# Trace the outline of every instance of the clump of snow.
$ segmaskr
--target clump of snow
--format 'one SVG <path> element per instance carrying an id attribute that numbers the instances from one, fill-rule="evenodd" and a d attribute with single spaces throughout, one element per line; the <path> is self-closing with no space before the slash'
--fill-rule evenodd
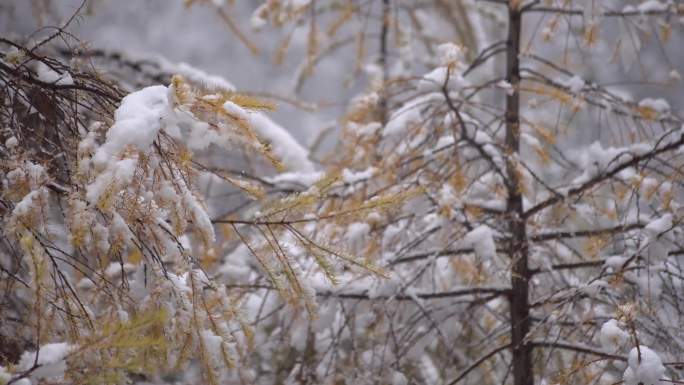
<path id="1" fill-rule="evenodd" d="M 423 119 L 421 112 L 421 108 L 432 103 L 443 103 L 443 95 L 437 92 L 433 92 L 416 98 L 413 100 L 408 102 L 393 113 L 383 130 L 383 137 L 394 136 L 400 137 L 406 134 L 406 132 L 422 123 Z"/>
<path id="2" fill-rule="evenodd" d="M 32 191 L 25 195 L 22 200 L 15 204 L 15 206 L 12 212 L 12 219 L 14 221 L 20 218 L 26 218 L 31 216 L 36 210 L 44 205 L 47 201 L 48 195 L 49 194 L 45 186 Z"/>
<path id="3" fill-rule="evenodd" d="M 674 69 L 669 72 L 669 76 L 670 80 L 675 81 L 680 81 L 682 78 L 680 73 L 675 69 Z"/>
<path id="4" fill-rule="evenodd" d="M 167 87 L 158 85 L 144 88 L 123 98 L 121 104 L 114 114 L 115 122 L 107 132 L 105 143 L 96 151 L 93 160 L 96 167 L 103 169 L 112 157 L 117 155 L 120 151 L 129 146 L 133 146 L 143 151 L 147 150 L 155 140 L 162 125 L 164 114 L 168 107 Z"/>
<path id="5" fill-rule="evenodd" d="M 438 203 L 439 201 L 440 206 L 450 208 L 455 208 L 459 201 L 459 199 L 453 187 L 449 184 L 444 184 L 438 193 L 437 197 Z"/>
<path id="6" fill-rule="evenodd" d="M 281 126 L 274 122 L 262 113 L 252 113 L 248 115 L 248 121 L 250 125 L 260 137 L 269 141 L 272 145 L 273 154 L 284 164 L 286 168 L 292 171 L 305 172 L 315 172 L 315 167 L 308 157 L 308 151 L 298 143 L 290 133 Z"/>
<path id="7" fill-rule="evenodd" d="M 455 140 L 453 135 L 446 135 L 440 137 L 435 145 L 435 150 L 439 150 L 445 148 L 454 144 Z"/>
<path id="8" fill-rule="evenodd" d="M 372 178 L 373 174 L 375 173 L 376 169 L 370 166 L 368 169 L 361 171 L 356 172 L 345 168 L 342 171 L 342 180 L 348 184 L 352 184 Z"/>
<path id="9" fill-rule="evenodd" d="M 671 239 L 671 234 L 668 232 L 672 229 L 673 223 L 672 214 L 666 214 L 650 222 L 644 229 L 644 231 L 650 242 L 647 247 L 647 252 L 650 262 L 660 261 L 667 257 L 669 252 L 669 246 L 667 240 Z M 644 283 L 646 288 L 652 289 L 658 287 L 657 283 L 647 279 Z"/>
<path id="10" fill-rule="evenodd" d="M 200 334 L 202 339 L 203 345 L 210 358 L 213 362 L 219 362 L 221 358 L 222 354 L 222 349 L 223 341 L 221 337 L 217 335 L 211 330 L 203 330 Z"/>
<path id="11" fill-rule="evenodd" d="M 225 141 L 217 131 L 210 128 L 210 125 L 205 122 L 195 122 L 193 125 L 186 142 L 188 147 L 193 150 L 202 150 L 207 148 L 212 143 L 222 144 Z"/>
<path id="12" fill-rule="evenodd" d="M 10 136 L 5 142 L 5 147 L 9 149 L 15 148 L 18 144 L 18 141 L 16 137 L 14 136 Z"/>
<path id="13" fill-rule="evenodd" d="M 388 279 L 384 280 L 379 280 L 374 282 L 368 292 L 369 299 L 374 299 L 384 297 L 391 297 L 398 293 L 399 288 L 401 287 L 401 281 L 397 276 L 393 276 Z"/>
<path id="14" fill-rule="evenodd" d="M 63 377 L 67 367 L 65 360 L 74 347 L 66 343 L 51 343 L 41 346 L 38 352 L 27 352 L 23 353 L 17 367 L 22 372 L 31 369 L 36 361 L 36 354 L 38 357 L 37 362 L 40 366 L 30 373 L 31 380 L 50 379 L 59 380 Z"/>
<path id="15" fill-rule="evenodd" d="M 531 147 L 536 148 L 543 148 L 543 147 L 540 141 L 535 137 L 527 133 L 522 132 L 521 139 L 527 144 Z"/>
<path id="16" fill-rule="evenodd" d="M 110 229 L 110 235 L 115 238 L 117 238 L 126 243 L 134 237 L 124 219 L 117 213 L 113 211 L 112 215 L 112 219 Z"/>
<path id="17" fill-rule="evenodd" d="M 116 278 L 122 274 L 122 268 L 124 273 L 132 272 L 135 268 L 135 266 L 129 263 L 122 264 L 118 262 L 113 262 L 105 269 L 104 274 L 109 278 Z"/>
<path id="18" fill-rule="evenodd" d="M 395 371 L 394 371 L 392 375 L 391 385 L 408 385 L 408 379 L 401 372 Z"/>
<path id="19" fill-rule="evenodd" d="M 263 28 L 267 23 L 266 14 L 268 10 L 268 3 L 263 3 L 253 12 L 250 18 L 250 23 L 252 28 L 257 31 Z"/>
<path id="20" fill-rule="evenodd" d="M 638 143 L 633 145 L 622 147 L 604 147 L 598 140 L 587 147 L 583 147 L 581 151 L 577 151 L 572 155 L 575 161 L 577 161 L 582 169 L 584 169 L 584 173 L 575 180 L 574 183 L 583 183 L 598 174 L 605 171 L 608 166 L 615 164 L 616 161 L 626 161 L 634 157 L 645 154 L 654 149 L 653 145 L 646 143 Z"/>
<path id="21" fill-rule="evenodd" d="M 513 95 L 515 91 L 512 86 L 511 83 L 505 80 L 502 80 L 497 83 L 497 87 L 502 89 L 506 91 L 507 95 Z"/>
<path id="22" fill-rule="evenodd" d="M 438 56 L 442 65 L 445 66 L 451 65 L 459 63 L 463 63 L 465 54 L 464 49 L 462 46 L 452 43 L 443 43 L 438 46 L 437 49 Z"/>
<path id="23" fill-rule="evenodd" d="M 91 205 L 96 205 L 109 189 L 121 188 L 131 183 L 137 166 L 137 160 L 133 159 L 122 159 L 108 164 L 106 170 L 97 176 L 93 182 L 86 187 L 86 198 Z"/>
<path id="24" fill-rule="evenodd" d="M 322 172 L 284 172 L 286 173 L 275 174 L 277 175 L 263 178 L 267 181 L 274 184 L 300 184 L 306 186 L 312 185 L 324 177 L 325 174 Z"/>
<path id="25" fill-rule="evenodd" d="M 7 371 L 5 367 L 1 366 L 0 367 L 0 383 L 5 384 L 10 381 L 10 380 L 12 377 Z"/>
<path id="26" fill-rule="evenodd" d="M 379 131 L 383 126 L 378 122 L 360 123 L 351 122 L 351 121 L 346 123 L 349 130 L 358 134 L 359 135 L 370 135 L 374 133 Z"/>
<path id="27" fill-rule="evenodd" d="M 199 201 L 187 190 L 183 197 L 183 202 L 190 212 L 188 213 L 192 219 L 195 227 L 201 236 L 205 245 L 211 245 L 215 240 L 215 235 L 211 221 L 205 209 L 201 205 Z"/>
<path id="28" fill-rule="evenodd" d="M 223 264 L 219 267 L 218 272 L 223 275 L 224 275 L 233 281 L 240 282 L 249 280 L 251 270 L 251 255 L 248 248 L 244 244 L 240 244 L 230 254 L 226 256 Z"/>
<path id="29" fill-rule="evenodd" d="M 646 0 L 637 6 L 638 11 L 643 13 L 650 12 L 662 12 L 667 10 L 669 6 L 669 3 L 664 3 L 658 0 Z"/>
<path id="30" fill-rule="evenodd" d="M 286 2 L 285 0 L 285 5 L 289 7 L 293 10 L 299 10 L 307 6 L 311 3 L 311 0 L 287 0 Z"/>
<path id="31" fill-rule="evenodd" d="M 496 257 L 496 247 L 491 229 L 488 226 L 482 225 L 467 233 L 464 239 L 464 243 L 469 247 L 474 249 L 476 255 L 484 260 L 489 260 Z"/>
<path id="32" fill-rule="evenodd" d="M 582 78 L 577 75 L 576 75 L 566 81 L 563 82 L 563 85 L 569 89 L 573 94 L 578 94 L 584 87 L 586 83 L 585 82 Z"/>
<path id="33" fill-rule="evenodd" d="M 638 103 L 639 108 L 646 108 L 651 109 L 661 114 L 666 114 L 670 112 L 671 108 L 669 104 L 665 99 L 661 98 L 645 98 Z"/>
<path id="34" fill-rule="evenodd" d="M 223 105 L 224 110 L 229 114 L 239 119 L 247 120 L 248 119 L 248 115 L 246 111 L 241 107 L 230 101 L 226 101 Z"/>
<path id="35" fill-rule="evenodd" d="M 458 91 L 469 85 L 469 82 L 458 72 L 454 71 L 452 67 L 438 67 L 423 76 L 418 85 L 419 90 L 423 92 L 434 91 L 440 91 L 443 85 L 446 83 L 447 87 L 450 91 Z"/>
<path id="36" fill-rule="evenodd" d="M 660 381 L 665 373 L 665 369 L 660 358 L 656 352 L 645 346 L 642 345 L 638 348 L 634 348 L 630 351 L 628 359 L 628 366 L 623 375 L 623 379 L 626 385 L 656 385 L 665 384 L 666 382 Z"/>
<path id="37" fill-rule="evenodd" d="M 37 74 L 40 81 L 60 86 L 73 85 L 73 80 L 71 76 L 68 72 L 61 73 L 61 74 L 51 68 L 45 64 L 41 62 L 39 62 L 36 69 Z"/>
<path id="38" fill-rule="evenodd" d="M 671 229 L 673 225 L 673 220 L 671 214 L 666 214 L 650 222 L 644 229 L 649 238 L 653 239 L 657 238 L 660 234 L 664 233 Z"/>
<path id="39" fill-rule="evenodd" d="M 186 63 L 172 63 L 164 59 L 160 59 L 161 69 L 166 72 L 181 75 L 190 82 L 194 84 L 201 85 L 206 88 L 216 90 L 235 91 L 235 86 L 222 77 L 209 74 Z"/>
<path id="40" fill-rule="evenodd" d="M 413 125 L 419 123 L 422 119 L 422 117 L 418 107 L 413 105 L 409 105 L 402 108 L 395 112 L 390 118 L 383 130 L 383 135 L 386 136 L 406 133 L 405 132 Z"/>
<path id="41" fill-rule="evenodd" d="M 617 320 L 611 319 L 602 325 L 600 332 L 600 341 L 603 348 L 611 351 L 615 351 L 620 349 L 629 339 L 629 334 L 621 329 L 618 325 Z"/>
<path id="42" fill-rule="evenodd" d="M 346 236 L 345 237 L 349 244 L 352 249 L 356 249 L 363 245 L 363 241 L 367 236 L 370 230 L 370 225 L 366 223 L 360 222 L 355 222 L 348 225 Z"/>
<path id="43" fill-rule="evenodd" d="M 604 265 L 615 270 L 621 268 L 628 258 L 625 257 L 620 255 L 614 255 L 616 256 L 611 256 L 609 257 L 605 260 Z"/>

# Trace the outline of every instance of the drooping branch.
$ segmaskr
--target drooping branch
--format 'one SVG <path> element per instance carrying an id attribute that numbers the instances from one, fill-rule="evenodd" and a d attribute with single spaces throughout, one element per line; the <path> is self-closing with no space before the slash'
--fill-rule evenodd
<path id="1" fill-rule="evenodd" d="M 453 380 L 448 385 L 455 385 L 460 381 L 466 378 L 467 375 L 482 364 L 495 355 L 501 352 L 510 348 L 510 344 L 506 344 L 493 349 L 485 354 L 464 370 Z"/>
<path id="2" fill-rule="evenodd" d="M 643 154 L 634 156 L 630 159 L 615 166 L 609 171 L 600 174 L 583 183 L 579 186 L 571 189 L 564 195 L 551 197 L 533 206 L 523 213 L 523 218 L 529 218 L 535 214 L 566 199 L 580 195 L 589 190 L 597 186 L 603 182 L 615 176 L 624 170 L 638 165 L 643 162 L 654 158 L 659 155 L 667 152 L 676 150 L 684 144 L 684 134 L 682 134 L 679 139 L 660 147 L 656 146 L 653 150 Z"/>
<path id="3" fill-rule="evenodd" d="M 627 361 L 627 357 L 606 352 L 590 347 L 585 346 L 571 343 L 567 342 L 557 341 L 552 341 L 534 340 L 532 343 L 534 347 L 560 349 L 565 350 L 597 356 L 607 359 L 622 361 Z"/>

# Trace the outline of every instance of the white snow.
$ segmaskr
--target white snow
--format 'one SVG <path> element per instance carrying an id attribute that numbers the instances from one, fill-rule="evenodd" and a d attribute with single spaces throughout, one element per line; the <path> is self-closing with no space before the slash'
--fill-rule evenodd
<path id="1" fill-rule="evenodd" d="M 441 63 L 441 65 L 445 66 L 452 65 L 458 63 L 462 63 L 464 60 L 464 49 L 459 45 L 452 43 L 442 43 L 437 48 L 437 53 Z"/>
<path id="2" fill-rule="evenodd" d="M 658 0 L 646 0 L 637 6 L 638 11 L 643 12 L 659 12 L 668 10 L 669 5 Z"/>
<path id="3" fill-rule="evenodd" d="M 600 332 L 600 341 L 603 348 L 607 350 L 612 352 L 621 349 L 624 345 L 629 339 L 629 334 L 618 327 L 618 323 L 615 319 L 611 319 L 602 325 Z"/>
<path id="4" fill-rule="evenodd" d="M 417 124 L 422 120 L 422 117 L 419 108 L 416 103 L 412 103 L 403 107 L 394 113 L 392 115 L 383 130 L 383 136 L 404 134 L 412 125 Z"/>
<path id="5" fill-rule="evenodd" d="M 316 171 L 314 165 L 308 158 L 308 150 L 301 146 L 287 130 L 273 121 L 262 113 L 252 113 L 248 115 L 249 117 L 249 123 L 258 135 L 271 143 L 273 153 L 285 166 L 289 171 L 308 172 Z"/>
<path id="6" fill-rule="evenodd" d="M 351 245 L 362 245 L 363 240 L 368 234 L 370 230 L 370 225 L 366 223 L 360 222 L 355 222 L 348 225 L 347 232 L 345 237 L 350 244 Z"/>
<path id="7" fill-rule="evenodd" d="M 267 19 L 263 16 L 269 11 L 267 7 L 268 3 L 264 3 L 259 6 L 256 9 L 252 14 L 250 18 L 250 24 L 253 29 L 258 31 L 262 28 L 267 24 Z"/>
<path id="8" fill-rule="evenodd" d="M 126 187 L 132 181 L 137 165 L 137 160 L 133 159 L 122 159 L 108 164 L 106 170 L 97 176 L 93 182 L 86 187 L 86 198 L 90 204 L 95 205 L 99 202 L 102 196 L 110 189 L 121 189 Z"/>
<path id="9" fill-rule="evenodd" d="M 391 384 L 394 385 L 408 385 L 408 381 L 406 377 L 400 372 L 396 371 L 394 371 L 392 375 L 392 379 Z"/>
<path id="10" fill-rule="evenodd" d="M 191 83 L 210 89 L 216 90 L 231 91 L 235 91 L 235 86 L 222 77 L 209 74 L 186 63 L 174 63 L 170 62 L 165 59 L 159 59 L 162 70 L 169 73 L 181 75 Z"/>
<path id="11" fill-rule="evenodd" d="M 458 91 L 469 85 L 468 81 L 459 73 L 457 73 L 448 67 L 438 67 L 423 76 L 419 82 L 418 89 L 423 92 L 435 91 L 440 92 L 444 84 L 447 83 L 447 88 L 451 91 Z M 447 81 L 447 76 L 448 78 L 448 84 Z"/>
<path id="12" fill-rule="evenodd" d="M 451 77 L 448 67 L 438 67 L 423 75 L 423 76 L 418 85 L 419 90 L 424 92 L 433 91 L 439 91 L 444 84 L 447 80 L 447 76 Z"/>
<path id="13" fill-rule="evenodd" d="M 246 120 L 248 119 L 248 115 L 246 111 L 241 107 L 230 101 L 226 101 L 223 105 L 224 110 L 229 114 L 239 119 Z"/>
<path id="14" fill-rule="evenodd" d="M 665 99 L 661 98 L 646 98 L 641 100 L 638 104 L 638 107 L 651 109 L 661 114 L 666 114 L 670 112 L 671 108 L 669 104 Z"/>
<path id="15" fill-rule="evenodd" d="M 229 254 L 225 258 L 223 264 L 219 267 L 218 272 L 233 281 L 238 282 L 247 281 L 250 277 L 252 257 L 248 248 L 244 244 L 240 244 Z"/>
<path id="16" fill-rule="evenodd" d="M 375 133 L 382 129 L 382 125 L 378 122 L 360 123 L 350 122 L 347 122 L 347 126 L 350 131 L 358 134 L 359 135 L 370 135 Z"/>
<path id="17" fill-rule="evenodd" d="M 221 360 L 222 352 L 222 346 L 223 342 L 222 338 L 214 333 L 213 331 L 205 329 L 200 333 L 204 347 L 213 362 L 217 362 Z"/>
<path id="18" fill-rule="evenodd" d="M 459 45 L 451 43 L 444 43 L 437 47 L 438 56 L 440 65 L 423 76 L 418 85 L 418 89 L 423 92 L 434 91 L 440 91 L 442 87 L 448 79 L 448 87 L 450 91 L 456 91 L 466 87 L 469 83 L 462 75 L 465 68 L 464 59 L 464 49 Z"/>
<path id="19" fill-rule="evenodd" d="M 18 141 L 16 137 L 14 136 L 10 136 L 5 142 L 5 147 L 9 149 L 15 148 L 18 144 Z"/>
<path id="20" fill-rule="evenodd" d="M 435 146 L 435 151 L 438 150 L 445 148 L 448 146 L 452 145 L 456 142 L 453 135 L 444 135 L 439 138 Z"/>
<path id="21" fill-rule="evenodd" d="M 377 280 L 373 282 L 371 287 L 368 291 L 368 295 L 369 299 L 373 299 L 381 297 L 389 297 L 393 296 L 397 294 L 398 290 L 401 286 L 401 281 L 397 276 L 393 276 L 388 279 L 381 280 Z"/>
<path id="22" fill-rule="evenodd" d="M 22 200 L 15 204 L 15 206 L 12 212 L 12 218 L 19 218 L 26 217 L 30 216 L 33 212 L 41 207 L 47 201 L 49 193 L 45 187 L 40 187 L 39 189 L 31 191 L 22 198 Z"/>
<path id="23" fill-rule="evenodd" d="M 189 214 L 193 221 L 194 226 L 199 232 L 206 246 L 212 244 L 215 240 L 215 235 L 211 221 L 207 213 L 196 198 L 187 190 L 183 197 L 183 202 L 190 211 Z"/>
<path id="24" fill-rule="evenodd" d="M 496 85 L 497 87 L 502 89 L 506 91 L 507 95 L 513 95 L 515 90 L 513 88 L 510 82 L 509 82 L 505 80 L 500 80 Z"/>
<path id="25" fill-rule="evenodd" d="M 70 344 L 63 343 L 52 343 L 41 346 L 38 352 L 24 352 L 21 357 L 18 366 L 19 371 L 26 371 L 33 367 L 37 353 L 38 357 L 37 363 L 41 366 L 30 374 L 31 380 L 50 379 L 55 379 L 59 380 L 63 377 L 67 367 L 65 359 L 73 348 Z"/>
<path id="26" fill-rule="evenodd" d="M 669 75 L 670 80 L 676 81 L 680 81 L 682 78 L 681 74 L 675 69 L 672 69 L 669 73 L 668 77 Z"/>
<path id="27" fill-rule="evenodd" d="M 576 75 L 564 82 L 563 81 L 563 85 L 567 87 L 573 94 L 578 94 L 582 90 L 586 83 L 585 82 L 582 78 L 577 75 Z"/>
<path id="28" fill-rule="evenodd" d="M 375 173 L 376 169 L 372 167 L 370 167 L 365 170 L 361 171 L 353 171 L 346 168 L 342 170 L 342 180 L 348 184 L 352 184 L 372 178 L 373 174 Z"/>
<path id="29" fill-rule="evenodd" d="M 39 80 L 43 82 L 48 83 L 54 84 L 60 86 L 69 85 L 73 85 L 73 80 L 71 76 L 68 72 L 61 73 L 61 74 L 52 69 L 45 64 L 41 62 L 39 62 L 36 69 Z"/>
<path id="30" fill-rule="evenodd" d="M 654 220 L 649 223 L 644 229 L 649 238 L 654 239 L 663 233 L 671 229 L 673 225 L 673 219 L 671 214 L 666 214 Z"/>
<path id="31" fill-rule="evenodd" d="M 306 186 L 312 185 L 322 178 L 326 175 L 322 172 L 284 172 L 276 175 L 263 178 L 267 181 L 274 184 L 300 184 Z"/>
<path id="32" fill-rule="evenodd" d="M 665 369 L 660 358 L 656 352 L 645 346 L 641 345 L 638 350 L 635 346 L 630 352 L 628 359 L 628 367 L 622 375 L 626 385 L 654 385 L 667 384 L 661 381 L 665 372 Z"/>
<path id="33" fill-rule="evenodd" d="M 613 269 L 614 270 L 621 268 L 628 258 L 625 257 L 620 255 L 614 255 L 616 256 L 611 256 L 606 259 L 604 263 L 604 265 Z"/>
<path id="34" fill-rule="evenodd" d="M 615 165 L 617 161 L 622 162 L 647 153 L 653 150 L 654 146 L 648 143 L 637 143 L 633 145 L 622 147 L 604 147 L 598 140 L 590 145 L 584 147 L 580 150 L 575 151 L 571 155 L 584 171 L 583 174 L 574 180 L 574 184 L 580 184 L 585 182 L 599 173 L 604 171 L 610 165 Z"/>
<path id="35" fill-rule="evenodd" d="M 5 367 L 1 366 L 0 367 L 0 384 L 5 384 L 8 382 L 9 382 L 12 377 L 7 371 Z"/>
<path id="36" fill-rule="evenodd" d="M 96 167 L 104 168 L 112 156 L 116 156 L 121 151 L 130 145 L 146 152 L 156 138 L 162 125 L 164 114 L 168 107 L 167 87 L 158 85 L 144 88 L 124 97 L 114 116 L 115 122 L 107 132 L 105 143 L 97 150 L 93 159 Z"/>
<path id="37" fill-rule="evenodd" d="M 496 247 L 491 229 L 485 225 L 481 225 L 466 234 L 464 241 L 467 246 L 472 247 L 475 251 L 476 255 L 484 260 L 490 260 L 496 258 Z"/>
<path id="38" fill-rule="evenodd" d="M 113 262 L 105 269 L 104 274 L 109 278 L 113 278 L 120 277 L 122 269 L 122 264 L 118 262 Z M 134 270 L 135 266 L 129 263 L 123 263 L 123 269 L 124 273 L 130 272 Z"/>
<path id="39" fill-rule="evenodd" d="M 216 130 L 211 129 L 210 125 L 205 122 L 198 121 L 193 124 L 186 142 L 187 146 L 192 150 L 202 150 L 207 148 L 212 143 L 222 144 L 225 140 L 221 136 Z"/>
<path id="40" fill-rule="evenodd" d="M 112 215 L 112 220 L 111 222 L 110 233 L 112 237 L 119 238 L 125 243 L 134 237 L 130 230 L 127 224 L 124 220 L 118 213 L 114 212 Z"/>

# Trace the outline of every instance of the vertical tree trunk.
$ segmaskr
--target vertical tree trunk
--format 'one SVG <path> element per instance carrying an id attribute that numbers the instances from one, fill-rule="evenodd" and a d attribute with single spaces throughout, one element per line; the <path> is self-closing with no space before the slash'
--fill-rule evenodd
<path id="1" fill-rule="evenodd" d="M 520 78 L 519 61 L 522 20 L 518 2 L 510 0 L 509 5 L 509 27 L 507 45 L 506 79 L 515 91 L 506 97 L 506 135 L 505 140 L 508 154 L 507 171 L 509 187 L 507 205 L 508 227 L 510 238 L 508 245 L 509 254 L 512 259 L 510 306 L 511 328 L 511 339 L 514 385 L 532 385 L 534 382 L 532 366 L 532 346 L 524 340 L 530 328 L 528 296 L 528 285 L 530 274 L 528 264 L 528 246 L 526 238 L 526 224 L 523 218 L 523 201 L 519 178 L 516 168 L 516 159 L 520 150 L 520 122 L 519 109 L 520 103 L 519 88 Z"/>
<path id="2" fill-rule="evenodd" d="M 388 76 L 388 62 L 387 58 L 388 54 L 388 39 L 390 23 L 390 0 L 382 0 L 382 22 L 380 36 L 380 52 L 379 63 L 382 73 L 382 91 L 380 95 L 380 121 L 383 126 L 387 123 L 388 119 L 387 89 L 386 91 Z"/>

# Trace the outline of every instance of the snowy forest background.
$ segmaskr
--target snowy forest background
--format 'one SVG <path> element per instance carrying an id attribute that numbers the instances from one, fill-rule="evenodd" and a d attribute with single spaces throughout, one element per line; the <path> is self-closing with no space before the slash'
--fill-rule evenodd
<path id="1" fill-rule="evenodd" d="M 0 198 L 0 385 L 65 384 L 547 384 L 684 384 L 684 228 L 684 133 L 679 112 L 684 102 L 680 73 L 684 73 L 684 4 L 674 0 L 202 0 L 96 1 L 6 0 L 0 3 L 0 177 L 3 183 Z"/>
<path id="2" fill-rule="evenodd" d="M 92 1 L 87 16 L 71 28 L 75 35 L 97 48 L 125 52 L 135 56 L 161 56 L 175 63 L 183 62 L 212 74 L 224 77 L 241 90 L 287 95 L 292 95 L 297 85 L 292 75 L 302 63 L 302 55 L 306 52 L 307 38 L 305 29 L 301 28 L 290 43 L 289 52 L 280 65 L 273 65 L 284 34 L 267 29 L 254 34 L 252 14 L 262 2 L 249 0 L 234 1 L 229 10 L 236 25 L 248 35 L 261 52 L 255 56 L 226 26 L 211 4 L 199 2 L 195 6 L 187 7 L 184 1 L 151 0 L 147 1 L 122 0 L 118 1 Z M 304 101 L 334 105 L 312 113 L 295 109 L 283 102 L 273 114 L 276 120 L 289 130 L 297 140 L 305 144 L 312 135 L 327 127 L 344 109 L 345 101 L 352 97 L 364 83 L 364 78 L 358 79 L 349 70 L 355 60 L 346 49 L 333 52 L 328 55 L 297 96 Z M 3 6 L 1 31 L 5 34 L 16 34 L 26 36 L 42 26 L 56 24 L 79 6 L 81 2 L 74 0 L 37 2 L 8 0 Z M 659 95 L 667 98 L 673 106 L 680 107 L 682 95 L 676 87 L 651 89 L 647 86 L 624 84 L 626 89 L 637 98 Z M 610 66 L 605 66 L 605 58 L 589 58 L 594 64 L 581 69 L 584 73 L 606 82 L 625 81 L 625 71 L 613 71 Z M 684 53 L 677 49 L 677 39 L 663 46 L 666 51 L 670 66 L 684 74 Z M 658 59 L 658 55 L 645 55 L 639 58 L 644 67 L 632 66 L 628 72 L 629 79 L 638 80 L 644 76 L 644 69 L 649 69 Z M 599 6 L 619 8 L 623 4 L 640 2 L 604 1 Z M 336 92 L 332 95 L 318 84 L 330 85 Z M 603 33 L 615 34 L 620 32 L 614 26 Z M 441 25 L 442 33 L 451 33 L 449 25 Z M 370 50 L 378 50 L 377 43 L 371 42 Z M 657 50 L 661 48 L 647 46 L 646 49 Z M 672 33 L 682 34 L 676 27 Z"/>

